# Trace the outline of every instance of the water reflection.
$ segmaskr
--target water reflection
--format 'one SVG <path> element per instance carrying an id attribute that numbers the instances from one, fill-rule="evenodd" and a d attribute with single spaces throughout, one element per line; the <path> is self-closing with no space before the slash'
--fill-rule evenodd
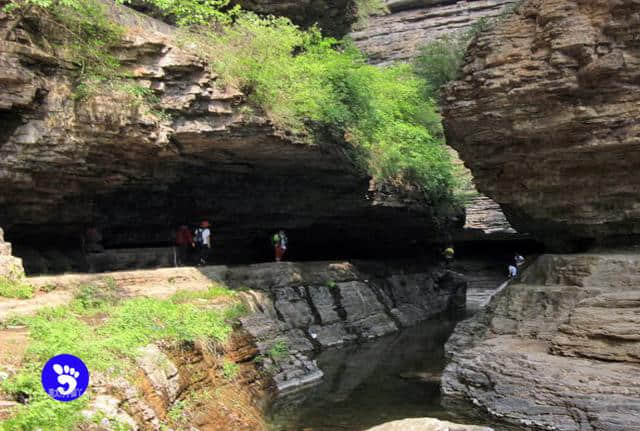
<path id="1" fill-rule="evenodd" d="M 321 383 L 311 388 L 275 400 L 270 411 L 270 420 L 275 430 L 311 430 L 315 431 L 336 430 L 362 430 L 388 421 L 410 417 L 435 417 L 440 419 L 479 424 L 486 422 L 469 412 L 452 410 L 442 407 L 438 375 L 443 371 L 445 363 L 443 346 L 457 322 L 453 320 L 440 320 L 426 322 L 397 334 L 389 336 L 367 343 L 323 352 L 317 358 L 320 367 L 325 373 L 325 377 Z"/>

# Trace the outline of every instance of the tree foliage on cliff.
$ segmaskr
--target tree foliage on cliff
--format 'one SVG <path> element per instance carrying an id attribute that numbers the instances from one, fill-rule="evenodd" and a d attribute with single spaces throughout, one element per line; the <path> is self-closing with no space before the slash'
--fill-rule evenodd
<path id="1" fill-rule="evenodd" d="M 210 28 L 184 32 L 182 40 L 184 46 L 190 48 L 207 59 L 213 71 L 221 75 L 224 82 L 243 89 L 257 106 L 264 110 L 277 125 L 305 136 L 313 136 L 321 131 L 351 145 L 362 168 L 381 181 L 390 181 L 398 185 L 414 184 L 420 187 L 431 200 L 438 201 L 448 198 L 454 181 L 450 160 L 442 142 L 440 121 L 433 100 L 424 97 L 424 81 L 413 74 L 411 67 L 404 65 L 381 68 L 368 65 L 363 55 L 351 44 L 322 36 L 319 29 L 301 30 L 285 18 L 261 17 L 251 13 L 242 13 L 236 16 L 233 24 L 214 29 Z"/>
<path id="2" fill-rule="evenodd" d="M 225 84 L 242 88 L 256 107 L 266 113 L 275 124 L 311 141 L 316 137 L 329 135 L 335 140 L 346 144 L 361 168 L 377 180 L 418 187 L 433 202 L 450 198 L 454 178 L 448 154 L 443 145 L 438 115 L 433 101 L 426 96 L 425 81 L 419 78 L 406 65 L 378 68 L 367 64 L 362 54 L 351 44 L 322 36 L 318 27 L 303 31 L 286 18 L 262 17 L 227 6 L 230 0 L 136 0 L 155 7 L 175 17 L 183 26 L 181 41 L 183 46 L 208 60 L 213 72 L 221 76 Z M 119 27 L 109 22 L 103 4 L 95 0 L 12 0 L 18 11 L 33 7 L 49 10 L 65 25 L 76 58 L 86 76 L 80 84 L 82 89 L 95 83 L 112 83 L 119 79 L 117 57 L 110 51 L 121 35 Z M 115 0 L 119 3 L 128 3 L 134 0 Z"/>

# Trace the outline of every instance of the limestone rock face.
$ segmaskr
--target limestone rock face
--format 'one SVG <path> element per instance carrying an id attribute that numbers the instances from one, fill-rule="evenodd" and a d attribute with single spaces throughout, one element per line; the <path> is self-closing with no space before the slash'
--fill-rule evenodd
<path id="1" fill-rule="evenodd" d="M 465 310 L 466 294 L 466 281 L 458 274 L 428 265 L 415 265 L 386 266 L 381 263 L 358 264 L 321 262 L 260 264 L 243 267 L 230 267 L 222 276 L 226 283 L 232 287 L 250 289 L 242 293 L 252 313 L 240 319 L 245 330 L 255 338 L 258 349 L 264 356 L 273 357 L 272 350 L 280 345 L 287 346 L 283 359 L 274 364 L 272 358 L 266 360 L 266 367 L 278 366 L 274 380 L 279 391 L 284 392 L 312 383 L 323 376 L 314 361 L 309 361 L 306 356 L 308 352 L 370 339 L 394 332 L 445 312 L 459 312 Z"/>
<path id="2" fill-rule="evenodd" d="M 299 138 L 275 127 L 263 114 L 247 106 L 245 94 L 222 85 L 215 73 L 197 56 L 176 45 L 171 36 L 172 27 L 121 8 L 116 12 L 125 25 L 135 22 L 137 30 L 125 33 L 125 40 L 117 53 L 129 75 L 131 84 L 151 89 L 159 101 L 157 112 L 131 100 L 125 91 L 111 90 L 83 98 L 77 97 L 76 66 L 66 61 L 19 25 L 16 39 L 0 41 L 0 123 L 0 224 L 14 244 L 40 248 L 44 244 L 81 250 L 81 237 L 88 227 L 95 226 L 101 231 L 105 248 L 147 247 L 172 243 L 172 231 L 181 223 L 197 223 L 205 217 L 213 221 L 214 261 L 251 261 L 273 257 L 269 237 L 276 228 L 286 229 L 290 240 L 289 259 L 336 256 L 336 243 L 346 256 L 355 250 L 382 251 L 391 255 L 393 247 L 406 248 L 409 243 L 436 239 L 439 229 L 434 222 L 434 212 L 419 194 L 375 186 L 355 168 L 346 153 L 346 143 L 320 139 L 314 144 L 301 144 Z M 8 16 L 0 15 L 0 29 L 9 26 Z"/>
<path id="3" fill-rule="evenodd" d="M 637 204 L 640 177 L 634 174 L 640 164 L 638 155 L 640 102 L 640 46 L 638 36 L 640 5 L 632 0 L 590 2 L 574 0 L 550 1 L 530 0 L 524 2 L 515 13 L 480 35 L 468 51 L 462 78 L 446 87 L 443 114 L 447 139 L 472 171 L 479 190 L 499 203 L 514 228 L 520 232 L 529 232 L 554 243 L 640 233 L 640 208 Z"/>
<path id="4" fill-rule="evenodd" d="M 491 414 L 508 422 L 534 429 L 610 431 L 640 429 L 640 340 L 637 336 L 640 332 L 640 255 L 630 251 L 621 253 L 573 255 L 544 255 L 525 271 L 520 282 L 509 285 L 494 297 L 488 307 L 470 319 L 459 324 L 446 346 L 446 352 L 451 360 L 442 376 L 442 389 L 448 402 L 471 402 Z"/>
<path id="5" fill-rule="evenodd" d="M 349 33 L 356 45 L 362 49 L 369 57 L 370 62 L 383 65 L 398 61 L 404 61 L 409 60 L 416 56 L 421 46 L 444 35 L 467 29 L 478 20 L 483 17 L 490 18 L 500 15 L 508 5 L 515 3 L 515 0 L 482 0 L 460 1 L 438 0 L 386 0 L 390 13 L 386 15 L 370 17 L 365 28 Z"/>
<path id="6" fill-rule="evenodd" d="M 13 278 L 22 276 L 24 272 L 21 259 L 12 256 L 12 248 L 10 243 L 4 241 L 4 232 L 2 228 L 0 228 L 0 277 L 9 277 Z"/>

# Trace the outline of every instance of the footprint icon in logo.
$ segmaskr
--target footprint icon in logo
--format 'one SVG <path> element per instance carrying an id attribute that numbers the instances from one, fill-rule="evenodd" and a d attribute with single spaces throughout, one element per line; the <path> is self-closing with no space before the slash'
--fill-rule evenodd
<path id="1" fill-rule="evenodd" d="M 41 375 L 42 386 L 44 391 L 52 398 L 57 401 L 66 402 L 72 401 L 82 396 L 89 386 L 90 372 L 82 360 L 76 356 L 69 354 L 59 354 L 49 359 L 43 367 Z"/>
<path id="2" fill-rule="evenodd" d="M 77 380 L 80 374 L 79 372 L 72 368 L 67 365 L 63 366 L 57 363 L 52 366 L 57 375 L 58 373 L 57 382 L 62 385 L 66 385 L 66 389 L 60 385 L 57 389 L 61 395 L 68 395 L 76 389 L 77 385 Z"/>

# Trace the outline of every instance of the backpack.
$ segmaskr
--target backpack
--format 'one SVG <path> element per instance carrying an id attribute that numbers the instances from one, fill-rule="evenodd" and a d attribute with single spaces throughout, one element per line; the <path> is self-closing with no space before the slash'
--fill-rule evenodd
<path id="1" fill-rule="evenodd" d="M 204 236 L 203 238 L 204 229 L 202 228 L 197 228 L 195 232 L 195 234 L 194 241 L 196 245 L 200 246 L 204 245 Z"/>

